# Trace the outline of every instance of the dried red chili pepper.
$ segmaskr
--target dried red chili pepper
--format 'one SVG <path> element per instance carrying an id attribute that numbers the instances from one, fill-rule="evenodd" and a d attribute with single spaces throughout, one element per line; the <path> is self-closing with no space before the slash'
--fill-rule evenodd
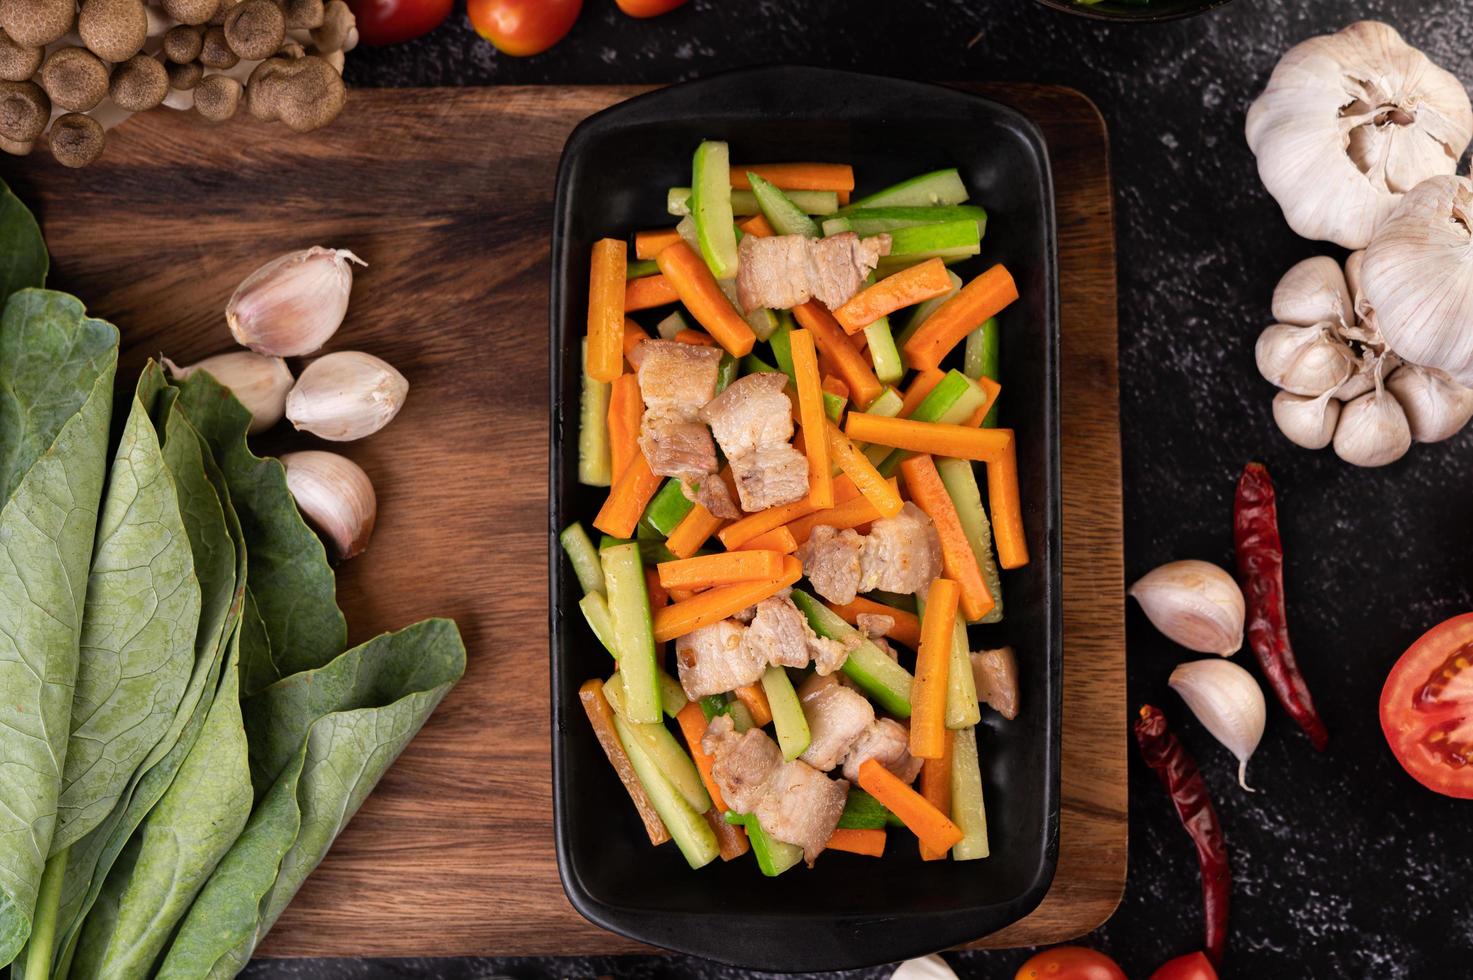
<path id="1" fill-rule="evenodd" d="M 1328 741 L 1327 731 L 1315 708 L 1304 679 L 1297 666 L 1287 631 L 1283 579 L 1283 550 L 1278 526 L 1275 491 L 1270 477 L 1264 465 L 1254 462 L 1246 466 L 1236 488 L 1234 515 L 1234 529 L 1238 571 L 1246 602 L 1248 640 L 1261 667 L 1281 705 L 1309 736 L 1316 750 L 1324 751 Z"/>
<path id="2" fill-rule="evenodd" d="M 1196 846 L 1202 885 L 1204 912 L 1205 950 L 1215 965 L 1220 965 L 1227 935 L 1227 922 L 1231 888 L 1231 869 L 1223 830 L 1195 761 L 1168 727 L 1164 714 L 1153 706 L 1143 705 L 1134 726 L 1134 732 L 1144 760 L 1156 773 L 1172 800 L 1180 821 Z"/>

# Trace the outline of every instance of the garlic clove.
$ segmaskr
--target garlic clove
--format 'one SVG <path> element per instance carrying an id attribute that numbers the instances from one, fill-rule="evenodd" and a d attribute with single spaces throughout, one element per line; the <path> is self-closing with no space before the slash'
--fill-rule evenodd
<path id="1" fill-rule="evenodd" d="M 1406 415 L 1412 439 L 1422 443 L 1439 442 L 1459 432 L 1473 416 L 1473 391 L 1454 382 L 1443 373 L 1413 365 L 1405 365 L 1387 378 L 1385 385 L 1388 392 L 1396 398 Z"/>
<path id="2" fill-rule="evenodd" d="M 1274 324 L 1263 331 L 1255 345 L 1255 356 L 1260 372 L 1264 378 L 1279 387 L 1295 394 L 1316 397 L 1344 383 L 1351 378 L 1357 368 L 1357 359 L 1349 347 L 1333 335 L 1326 324 L 1303 327 L 1290 324 Z"/>
<path id="3" fill-rule="evenodd" d="M 1345 260 L 1343 273 L 1347 288 L 1353 304 L 1353 308 L 1358 307 L 1362 291 L 1361 286 L 1362 273 L 1365 251 L 1361 249 L 1351 253 Z"/>
<path id="4" fill-rule="evenodd" d="M 957 980 L 957 975 L 940 955 L 933 954 L 924 957 L 908 960 L 902 963 L 891 976 L 890 980 Z"/>
<path id="5" fill-rule="evenodd" d="M 1272 299 L 1272 315 L 1281 323 L 1308 326 L 1324 322 L 1343 325 L 1353 322 L 1354 314 L 1351 294 L 1339 264 L 1329 256 L 1316 256 L 1299 262 L 1288 270 L 1276 286 Z"/>
<path id="6" fill-rule="evenodd" d="M 1136 599 L 1154 626 L 1171 640 L 1196 652 L 1230 656 L 1242 647 L 1245 612 L 1244 598 L 1238 585 L 1226 571 L 1211 563 L 1194 560 L 1182 560 L 1160 566 L 1138 580 L 1128 591 Z"/>
<path id="7" fill-rule="evenodd" d="M 254 434 L 268 429 L 280 421 L 284 414 L 287 396 L 295 381 L 284 359 L 258 354 L 251 351 L 234 351 L 210 357 L 191 365 L 180 367 L 166 357 L 162 359 L 172 376 L 182 380 L 199 371 L 205 371 L 221 384 L 230 389 L 237 399 L 251 412 L 252 420 L 249 431 Z"/>
<path id="8" fill-rule="evenodd" d="M 1301 396 L 1286 392 L 1278 392 L 1273 401 L 1273 416 L 1282 433 L 1292 442 L 1304 448 L 1316 450 L 1323 449 L 1331 443 L 1343 406 L 1331 391 L 1315 398 Z"/>
<path id="9" fill-rule="evenodd" d="M 1176 691 L 1204 727 L 1239 760 L 1238 781 L 1243 790 L 1254 791 L 1246 783 L 1246 765 L 1261 740 L 1266 721 L 1266 705 L 1262 690 L 1251 674 L 1234 662 L 1218 659 L 1181 663 L 1170 675 L 1169 686 Z"/>
<path id="10" fill-rule="evenodd" d="M 290 357 L 317 352 L 338 329 L 347 312 L 353 278 L 351 264 L 367 265 L 349 250 L 315 247 L 282 255 L 258 269 L 241 283 L 227 305 L 226 319 L 233 336 L 242 345 L 262 354 Z"/>
<path id="11" fill-rule="evenodd" d="M 285 413 L 296 428 L 332 441 L 350 441 L 363 438 L 383 428 L 397 415 L 405 400 L 409 386 L 407 380 L 388 363 L 372 355 L 356 351 L 339 351 L 317 358 L 307 366 L 286 398 Z"/>
<path id="12" fill-rule="evenodd" d="M 1401 458 L 1410 448 L 1412 439 L 1407 417 L 1397 399 L 1382 387 L 1347 402 L 1342 410 L 1333 441 L 1334 450 L 1340 458 L 1357 466 L 1374 467 L 1386 465 Z"/>
<path id="13" fill-rule="evenodd" d="M 330 542 L 338 558 L 352 558 L 365 550 L 374 529 L 376 518 L 376 497 L 370 478 L 356 463 L 337 453 L 313 450 L 285 454 L 279 460 L 285 468 L 287 485 L 300 511 Z"/>

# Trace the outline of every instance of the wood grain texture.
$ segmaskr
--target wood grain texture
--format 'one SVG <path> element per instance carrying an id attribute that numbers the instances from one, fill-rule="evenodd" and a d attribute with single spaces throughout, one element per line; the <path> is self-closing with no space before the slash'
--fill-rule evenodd
<path id="1" fill-rule="evenodd" d="M 102 162 L 87 171 L 68 172 L 40 157 L 8 163 L 5 178 L 40 214 L 53 258 L 52 285 L 75 292 L 123 330 L 125 375 L 159 352 L 184 363 L 231 347 L 222 312 L 234 285 L 264 259 L 312 243 L 351 248 L 370 264 L 359 272 L 349 319 L 328 349 L 365 349 L 396 364 L 412 382 L 406 408 L 388 430 L 344 449 L 374 477 L 380 504 L 380 526 L 367 554 L 339 569 L 340 596 L 355 641 L 433 614 L 455 617 L 471 652 L 466 676 L 385 778 L 268 938 L 262 954 L 383 956 L 624 952 L 642 948 L 595 928 L 570 908 L 559 886 L 552 843 L 548 710 L 546 537 L 548 239 L 556 162 L 567 133 L 583 117 L 643 89 L 598 87 L 356 91 L 345 116 L 319 135 L 293 137 L 243 121 L 212 128 L 167 111 L 137 118 L 115 134 Z M 1113 237 L 1104 125 L 1088 100 L 1064 89 L 1008 85 L 981 89 L 1032 114 L 1048 136 L 1058 197 L 1062 300 L 1065 679 L 1060 861 L 1053 889 L 1033 916 L 981 942 L 990 946 L 1059 941 L 1090 930 L 1113 911 L 1124 884 L 1126 833 L 1124 648 Z M 261 443 L 269 450 L 309 442 L 278 432 Z"/>

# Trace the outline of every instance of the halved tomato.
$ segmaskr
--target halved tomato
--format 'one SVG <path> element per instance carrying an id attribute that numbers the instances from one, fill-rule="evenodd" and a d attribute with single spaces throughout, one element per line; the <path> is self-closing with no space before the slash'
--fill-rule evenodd
<path id="1" fill-rule="evenodd" d="M 1397 661 L 1387 678 L 1380 698 L 1380 718 L 1384 736 L 1397 760 L 1411 776 L 1436 793 L 1458 798 L 1473 798 L 1473 698 L 1473 612 L 1449 619 L 1424 634 Z"/>
<path id="2" fill-rule="evenodd" d="M 1218 974 L 1205 954 L 1199 951 L 1175 958 L 1165 963 L 1150 975 L 1150 980 L 1218 980 Z"/>

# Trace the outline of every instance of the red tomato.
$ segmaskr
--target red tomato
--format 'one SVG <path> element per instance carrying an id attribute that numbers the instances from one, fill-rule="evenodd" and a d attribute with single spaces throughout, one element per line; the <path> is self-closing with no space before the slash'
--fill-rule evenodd
<path id="1" fill-rule="evenodd" d="M 1456 798 L 1473 798 L 1473 726 L 1473 612 L 1449 619 L 1424 634 L 1397 661 L 1384 684 L 1380 701 L 1381 727 L 1392 753 L 1411 776 L 1433 791 Z"/>
<path id="2" fill-rule="evenodd" d="M 637 18 L 650 18 L 666 13 L 683 5 L 688 0 L 616 0 L 618 7 L 627 15 Z"/>
<path id="3" fill-rule="evenodd" d="M 504 53 L 515 56 L 531 56 L 547 50 L 567 35 L 580 13 L 583 0 L 468 0 L 467 12 L 472 25 L 479 34 Z"/>
<path id="4" fill-rule="evenodd" d="M 369 45 L 384 45 L 402 42 L 424 35 L 440 25 L 449 16 L 454 0 L 346 0 L 356 18 L 358 31 L 362 42 Z"/>
<path id="5" fill-rule="evenodd" d="M 1205 954 L 1199 951 L 1172 959 L 1164 964 L 1151 974 L 1150 980 L 1218 980 L 1218 974 Z"/>
<path id="6" fill-rule="evenodd" d="M 1015 980 L 1128 980 L 1127 976 L 1111 958 L 1095 950 L 1073 946 L 1060 946 L 1038 953 L 1025 962 L 1016 973 Z"/>

